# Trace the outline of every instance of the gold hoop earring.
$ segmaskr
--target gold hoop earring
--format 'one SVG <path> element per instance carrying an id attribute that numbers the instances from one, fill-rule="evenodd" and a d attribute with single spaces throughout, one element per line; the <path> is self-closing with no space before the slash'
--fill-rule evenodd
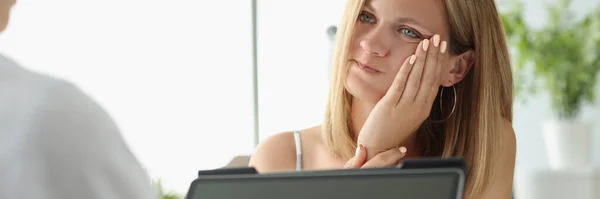
<path id="1" fill-rule="evenodd" d="M 452 85 L 452 89 L 454 92 L 454 103 L 452 106 L 452 110 L 449 115 L 442 120 L 430 120 L 431 122 L 438 123 L 443 122 L 450 118 L 454 113 L 454 109 L 456 109 L 456 87 L 454 87 L 454 83 L 450 82 Z M 444 106 L 443 108 L 444 100 L 444 87 L 443 86 L 440 92 L 440 111 L 442 118 L 444 115 Z"/>
<path id="2" fill-rule="evenodd" d="M 453 106 L 450 114 L 442 120 L 436 122 L 443 122 L 450 118 L 454 112 L 456 107 L 457 95 L 456 90 L 453 82 L 452 85 L 453 90 L 454 94 L 454 97 Z M 440 107 L 440 111 L 442 116 L 444 115 L 443 102 L 443 96 L 444 88 L 446 87 L 442 87 L 440 95 L 440 99 L 439 101 Z"/>

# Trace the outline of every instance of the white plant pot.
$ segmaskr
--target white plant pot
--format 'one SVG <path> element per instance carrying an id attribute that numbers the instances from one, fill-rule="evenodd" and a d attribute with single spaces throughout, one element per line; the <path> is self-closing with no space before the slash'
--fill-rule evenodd
<path id="1" fill-rule="evenodd" d="M 579 168 L 589 166 L 591 157 L 590 158 L 591 142 L 591 124 L 575 120 L 574 121 L 562 120 L 551 120 L 543 124 L 544 141 L 545 141 L 547 155 L 550 167 L 554 169 L 560 169 Z"/>

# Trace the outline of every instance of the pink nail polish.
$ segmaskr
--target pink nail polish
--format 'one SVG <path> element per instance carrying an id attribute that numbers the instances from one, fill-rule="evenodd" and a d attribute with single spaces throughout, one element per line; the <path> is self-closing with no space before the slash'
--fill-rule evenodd
<path id="1" fill-rule="evenodd" d="M 403 154 L 407 152 L 407 148 L 403 146 L 399 148 L 400 152 L 403 153 Z"/>
<path id="2" fill-rule="evenodd" d="M 426 38 L 423 42 L 423 50 L 426 52 L 429 46 L 429 40 L 427 39 Z"/>
<path id="3" fill-rule="evenodd" d="M 411 65 L 415 63 L 414 62 L 416 61 L 416 56 L 414 55 L 412 55 L 410 59 L 410 63 Z"/>
<path id="4" fill-rule="evenodd" d="M 440 43 L 440 36 L 436 34 L 436 35 L 433 36 L 433 42 L 435 43 L 433 43 L 435 47 L 438 47 Z"/>
<path id="5" fill-rule="evenodd" d="M 446 50 L 447 46 L 447 42 L 446 41 L 442 41 L 441 45 L 440 49 L 441 47 L 441 53 L 444 53 Z"/>
<path id="6" fill-rule="evenodd" d="M 355 154 L 356 157 L 358 155 L 363 145 L 361 144 L 360 143 L 356 149 Z"/>

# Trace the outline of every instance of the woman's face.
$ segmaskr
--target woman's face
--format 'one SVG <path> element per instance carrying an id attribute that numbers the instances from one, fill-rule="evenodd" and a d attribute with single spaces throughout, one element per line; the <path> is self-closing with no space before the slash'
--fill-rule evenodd
<path id="1" fill-rule="evenodd" d="M 392 83 L 404 60 L 416 52 L 417 46 L 422 40 L 431 38 L 435 34 L 440 34 L 442 41 L 448 41 L 449 34 L 443 8 L 443 1 L 439 0 L 367 0 L 356 22 L 350 51 L 348 76 L 345 84 L 346 90 L 356 98 L 370 102 L 377 103 L 385 94 Z"/>

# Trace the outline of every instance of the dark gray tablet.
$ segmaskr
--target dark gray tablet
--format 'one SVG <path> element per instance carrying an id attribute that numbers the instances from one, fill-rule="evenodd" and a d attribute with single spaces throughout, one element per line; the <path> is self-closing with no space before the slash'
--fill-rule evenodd
<path id="1" fill-rule="evenodd" d="M 192 183 L 186 199 L 308 199 L 330 199 L 334 198 L 355 199 L 363 199 L 367 198 L 382 199 L 416 198 L 439 199 L 452 199 L 463 198 L 463 190 L 465 179 L 463 170 L 456 168 L 401 169 L 397 168 L 378 168 L 374 169 L 361 169 L 297 172 L 270 174 L 209 175 L 201 176 Z"/>

